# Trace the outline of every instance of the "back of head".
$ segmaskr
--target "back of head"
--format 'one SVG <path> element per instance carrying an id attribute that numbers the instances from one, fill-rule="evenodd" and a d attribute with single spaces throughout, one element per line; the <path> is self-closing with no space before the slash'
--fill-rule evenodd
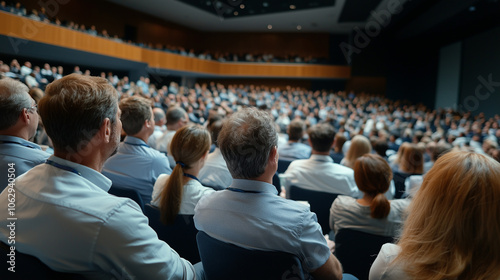
<path id="1" fill-rule="evenodd" d="M 123 129 L 127 135 L 134 135 L 140 132 L 146 120 L 150 120 L 152 116 L 151 113 L 151 101 L 145 98 L 138 96 L 132 96 L 121 100 L 119 105 L 121 112 L 121 117 L 122 125 Z"/>
<path id="2" fill-rule="evenodd" d="M 166 115 L 167 125 L 173 125 L 175 124 L 186 117 L 186 111 L 182 108 L 178 106 L 174 106 L 172 107 L 171 107 L 167 110 Z"/>
<path id="3" fill-rule="evenodd" d="M 235 113 L 225 121 L 219 134 L 218 141 L 219 146 L 224 159 L 231 174 L 235 179 L 248 179 L 257 178 L 265 172 L 270 154 L 273 147 L 277 146 L 278 136 L 272 116 L 268 113 L 254 108 L 245 108 Z"/>
<path id="4" fill-rule="evenodd" d="M 387 141 L 384 139 L 377 139 L 373 147 L 376 153 L 382 157 L 386 157 L 386 153 L 389 148 Z"/>
<path id="5" fill-rule="evenodd" d="M 421 187 L 414 198 L 409 208 L 409 215 L 405 223 L 400 241 L 401 251 L 395 262 L 402 262 L 410 279 L 500 279 L 500 238 L 500 224 L 499 220 L 500 208 L 500 164 L 492 159 L 476 153 L 458 151 L 454 151 L 441 156 L 425 177 Z"/>
<path id="6" fill-rule="evenodd" d="M 450 151 L 451 151 L 452 147 L 452 145 L 448 143 L 446 143 L 440 142 L 435 145 L 432 151 L 432 161 L 436 162 L 439 158 L 441 156 Z"/>
<path id="7" fill-rule="evenodd" d="M 217 140 L 221 130 L 222 129 L 223 121 L 224 120 L 220 119 L 219 120 L 212 122 L 208 127 L 212 141 L 213 145 L 214 143 L 216 147 L 219 147 L 218 142 Z"/>
<path id="8" fill-rule="evenodd" d="M 404 150 L 402 156 L 399 161 L 399 167 L 401 171 L 410 174 L 422 174 L 423 172 L 424 156 L 423 158 L 424 149 L 423 147 L 419 147 L 415 144 L 409 144 Z"/>
<path id="9" fill-rule="evenodd" d="M 199 125 L 188 125 L 178 130 L 175 134 L 171 142 L 171 147 L 172 155 L 177 163 L 163 189 L 159 197 L 160 202 L 161 216 L 162 221 L 166 224 L 173 223 L 179 211 L 182 198 L 182 194 L 184 178 L 183 175 L 185 170 L 193 168 L 196 163 L 209 151 L 211 140 L 208 131 Z"/>
<path id="10" fill-rule="evenodd" d="M 329 152 L 333 144 L 335 137 L 335 131 L 333 127 L 329 124 L 325 123 L 320 123 L 322 124 L 317 124 L 313 126 L 308 129 L 308 134 L 311 144 L 313 150 L 317 152 Z"/>
<path id="11" fill-rule="evenodd" d="M 338 152 L 342 152 L 343 145 L 344 145 L 347 140 L 347 139 L 344 134 L 339 132 L 340 133 L 336 133 L 334 140 L 335 144 L 335 151 Z"/>
<path id="12" fill-rule="evenodd" d="M 22 83 L 13 79 L 8 78 L 0 80 L 0 112 L 2 112 L 2 118 L 0 118 L 0 131 L 5 130 L 15 125 L 18 120 L 20 115 L 24 108 L 30 108 L 32 102 L 28 93 L 28 87 Z"/>
<path id="13" fill-rule="evenodd" d="M 368 138 L 362 135 L 357 135 L 352 138 L 350 147 L 346 154 L 345 161 L 346 159 L 346 166 L 353 167 L 356 160 L 358 158 L 363 155 L 370 153 L 372 149 L 371 144 Z"/>
<path id="14" fill-rule="evenodd" d="M 290 141 L 298 141 L 302 139 L 304 132 L 305 128 L 305 124 L 302 120 L 298 119 L 293 119 L 295 120 L 291 121 L 289 125 L 287 130 L 288 136 Z"/>
<path id="15" fill-rule="evenodd" d="M 155 108 L 154 107 L 153 112 L 154 117 L 155 125 L 162 125 L 166 123 L 166 116 L 165 111 L 161 108 Z"/>
<path id="16" fill-rule="evenodd" d="M 356 159 L 354 166 L 354 179 L 360 191 L 374 198 L 370 206 L 371 210 L 371 217 L 378 219 L 382 219 L 388 216 L 390 209 L 390 204 L 384 194 L 388 190 L 392 177 L 392 171 L 389 165 L 381 156 L 373 154 L 366 154 Z"/>
<path id="17" fill-rule="evenodd" d="M 110 83 L 105 79 L 97 77 L 84 76 L 76 74 L 71 74 L 53 82 L 46 87 L 45 94 L 39 103 L 39 111 L 47 133 L 53 143 L 55 150 L 71 154 L 79 152 L 80 149 L 84 148 L 99 130 L 104 120 L 107 118 L 115 124 L 118 107 L 117 92 Z"/>

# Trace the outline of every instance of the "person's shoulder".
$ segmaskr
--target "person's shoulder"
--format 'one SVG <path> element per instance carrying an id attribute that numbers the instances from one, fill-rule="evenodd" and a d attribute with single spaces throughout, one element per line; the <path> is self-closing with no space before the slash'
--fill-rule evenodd
<path id="1" fill-rule="evenodd" d="M 350 168 L 342 165 L 340 164 L 335 163 L 331 163 L 334 168 L 333 172 L 334 171 L 336 173 L 348 175 L 353 175 L 354 173 L 353 169 Z"/>

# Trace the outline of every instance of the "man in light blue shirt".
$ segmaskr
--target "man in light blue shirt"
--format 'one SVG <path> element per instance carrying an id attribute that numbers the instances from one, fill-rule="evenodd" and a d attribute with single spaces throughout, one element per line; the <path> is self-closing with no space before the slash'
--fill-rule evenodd
<path id="1" fill-rule="evenodd" d="M 146 144 L 149 137 L 153 134 L 155 125 L 153 112 L 150 101 L 137 95 L 121 100 L 119 105 L 122 112 L 121 120 L 123 125 L 123 129 L 127 135 L 124 140 L 119 146 L 116 154 L 111 157 L 105 162 L 102 173 L 111 180 L 116 187 L 137 189 L 144 201 L 151 201 L 154 183 L 160 174 L 171 174 L 171 169 L 166 156 Z"/>
<path id="2" fill-rule="evenodd" d="M 107 193 L 111 185 L 111 181 L 99 173 L 106 159 L 115 152 L 120 138 L 121 125 L 116 90 L 103 78 L 71 74 L 48 85 L 44 96 L 40 102 L 40 113 L 47 132 L 54 144 L 54 153 L 45 164 L 37 166 L 18 178 L 13 186 L 9 186 L 0 195 L 0 204 L 7 205 L 10 198 L 9 194 L 15 193 L 15 207 L 11 210 L 0 211 L 0 241 L 14 247 L 16 251 L 35 256 L 53 270 L 80 274 L 89 279 L 195 279 L 194 267 L 181 257 L 164 242 L 159 239 L 136 203 L 128 198 L 115 197 Z M 15 235 L 11 234 L 8 225 L 15 225 Z M 19 267 L 15 269 L 31 269 Z"/>
<path id="3" fill-rule="evenodd" d="M 272 179 L 277 170 L 278 154 L 276 145 L 278 138 L 272 116 L 266 112 L 253 108 L 247 108 L 239 111 L 231 116 L 224 124 L 218 138 L 220 148 L 229 170 L 233 178 L 233 183 L 225 190 L 219 191 L 204 197 L 199 201 L 195 209 L 194 221 L 197 229 L 206 233 L 213 238 L 245 248 L 272 251 L 279 251 L 293 254 L 299 258 L 306 273 L 310 273 L 315 279 L 342 279 L 342 269 L 338 260 L 331 254 L 314 213 L 310 212 L 308 206 L 279 197 L 276 189 L 272 184 Z"/>
<path id="4" fill-rule="evenodd" d="M 38 126 L 39 118 L 35 101 L 30 96 L 28 87 L 21 82 L 11 79 L 2 79 L 0 82 L 0 112 L 2 112 L 2 118 L 0 118 L 0 191 L 7 187 L 9 175 L 8 170 L 12 166 L 13 171 L 10 176 L 17 177 L 39 164 L 43 163 L 50 155 L 45 152 L 35 143 L 28 141 L 34 137 Z"/>
<path id="5" fill-rule="evenodd" d="M 311 147 L 307 145 L 299 142 L 304 136 L 305 125 L 303 121 L 299 119 L 294 119 L 289 125 L 287 129 L 288 139 L 288 143 L 283 146 L 278 147 L 278 151 L 281 159 L 284 159 L 292 161 L 296 159 L 306 159 L 310 157 L 311 153 Z"/>

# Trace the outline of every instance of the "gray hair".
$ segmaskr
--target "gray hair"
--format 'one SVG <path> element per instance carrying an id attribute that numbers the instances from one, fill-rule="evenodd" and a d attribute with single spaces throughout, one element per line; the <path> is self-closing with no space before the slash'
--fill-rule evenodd
<path id="1" fill-rule="evenodd" d="M 28 87 L 24 84 L 18 81 L 8 78 L 0 80 L 0 112 L 2 112 L 2 118 L 0 118 L 0 130 L 5 130 L 16 124 L 19 117 L 24 108 L 31 108 L 31 99 L 28 93 L 29 91 Z"/>
<path id="2" fill-rule="evenodd" d="M 176 106 L 172 107 L 171 107 L 167 110 L 166 115 L 167 124 L 170 125 L 177 123 L 180 120 L 185 118 L 186 116 L 186 112 L 183 108 Z"/>
<path id="3" fill-rule="evenodd" d="M 232 115 L 230 118 L 225 121 L 218 138 L 218 142 L 222 155 L 233 178 L 238 179 L 249 179 L 258 177 L 264 173 L 272 148 L 276 146 L 278 141 L 278 136 L 273 119 L 269 113 L 253 108 L 245 108 Z"/>

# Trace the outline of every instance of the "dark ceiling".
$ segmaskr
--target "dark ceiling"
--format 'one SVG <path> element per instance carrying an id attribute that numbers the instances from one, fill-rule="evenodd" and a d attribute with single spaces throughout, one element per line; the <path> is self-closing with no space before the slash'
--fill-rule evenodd
<path id="1" fill-rule="evenodd" d="M 235 17 L 250 16 L 269 14 L 291 11 L 296 10 L 294 11 L 316 8 L 335 6 L 335 0 L 312 0 L 308 1 L 300 0 L 289 0 L 285 1 L 267 0 L 177 0 L 180 2 L 190 5 L 218 16 L 227 19 Z"/>

